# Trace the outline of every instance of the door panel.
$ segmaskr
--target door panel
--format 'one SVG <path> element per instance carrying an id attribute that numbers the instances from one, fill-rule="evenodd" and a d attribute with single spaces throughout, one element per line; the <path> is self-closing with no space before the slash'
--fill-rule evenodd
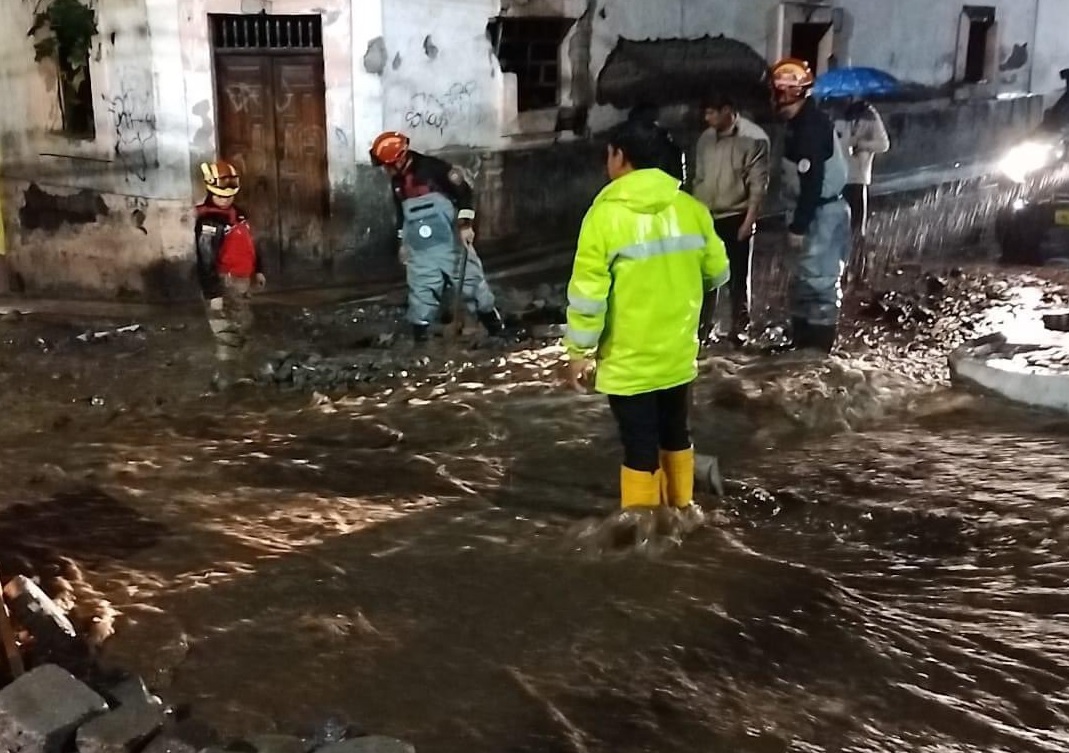
<path id="1" fill-rule="evenodd" d="M 325 233 L 329 206 L 328 166 L 325 121 L 325 90 L 321 55 L 217 55 L 219 141 L 222 158 L 232 160 L 241 173 L 243 182 L 239 203 L 249 213 L 266 274 L 273 277 L 301 267 L 319 266 L 328 249 Z"/>
<path id="2" fill-rule="evenodd" d="M 278 219 L 279 195 L 276 149 L 277 138 L 274 115 L 274 97 L 272 85 L 272 60 L 265 56 L 219 56 L 217 60 L 217 97 L 220 156 L 234 163 L 242 177 L 242 189 L 237 201 L 249 215 L 258 251 L 262 258 L 265 271 L 269 276 L 280 271 L 283 250 L 280 240 Z"/>
<path id="3" fill-rule="evenodd" d="M 325 99 L 322 58 L 315 55 L 278 57 L 273 60 L 273 73 L 276 137 L 278 141 L 278 185 L 280 205 L 285 210 L 279 214 L 281 239 L 287 264 L 302 265 L 318 261 L 325 253 L 325 220 L 329 208 L 325 120 Z"/>

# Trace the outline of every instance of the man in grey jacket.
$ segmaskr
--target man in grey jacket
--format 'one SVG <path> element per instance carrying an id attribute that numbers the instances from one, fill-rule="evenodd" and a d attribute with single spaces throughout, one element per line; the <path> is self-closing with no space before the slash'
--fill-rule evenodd
<path id="1" fill-rule="evenodd" d="M 768 135 L 757 125 L 740 115 L 734 101 L 723 93 L 717 93 L 704 102 L 704 117 L 708 128 L 698 140 L 696 148 L 693 194 L 709 208 L 713 216 L 716 233 L 725 243 L 730 265 L 731 329 L 729 336 L 734 345 L 743 345 L 748 338 L 750 321 L 750 274 L 756 222 L 768 189 L 770 141 Z M 707 301 L 703 315 L 702 338 L 707 337 L 715 304 L 714 298 Z"/>
<path id="2" fill-rule="evenodd" d="M 843 194 L 851 209 L 852 229 L 860 241 L 864 239 L 867 227 L 869 190 L 872 182 L 874 157 L 890 150 L 890 140 L 884 123 L 876 108 L 864 100 L 856 99 L 849 102 L 842 118 L 835 121 L 835 130 L 848 156 L 848 180 Z"/>

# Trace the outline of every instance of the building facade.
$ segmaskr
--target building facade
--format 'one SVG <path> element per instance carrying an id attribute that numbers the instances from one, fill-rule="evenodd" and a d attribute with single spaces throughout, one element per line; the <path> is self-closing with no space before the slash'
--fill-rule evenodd
<path id="1" fill-rule="evenodd" d="M 192 296 L 191 208 L 202 196 L 198 165 L 219 155 L 236 162 L 245 176 L 241 200 L 250 212 L 272 280 L 281 287 L 345 284 L 400 275 L 393 253 L 392 215 L 385 179 L 369 164 L 368 145 L 385 128 L 408 131 L 419 149 L 453 156 L 474 175 L 480 190 L 482 239 L 493 254 L 567 240 L 603 178 L 595 134 L 623 117 L 623 111 L 598 97 L 608 63 L 623 40 L 691 40 L 719 34 L 741 42 L 768 61 L 788 53 L 807 57 L 819 71 L 835 65 L 871 65 L 932 89 L 937 99 L 923 118 L 901 114 L 900 136 L 918 141 L 900 153 L 926 159 L 943 122 L 963 129 L 960 150 L 974 149 L 980 128 L 994 145 L 1008 126 L 1023 126 L 1038 113 L 1033 99 L 1014 97 L 1031 91 L 1051 97 L 1063 87 L 1057 72 L 1069 62 L 1059 31 L 1069 12 L 1063 0 L 987 0 L 985 7 L 944 0 L 846 0 L 809 4 L 772 0 L 186 0 L 81 0 L 96 12 L 96 27 L 83 68 L 61 52 L 42 56 L 26 32 L 49 1 L 3 0 L 6 22 L 0 29 L 0 202 L 7 253 L 0 252 L 13 288 L 27 293 L 158 299 Z M 910 158 L 900 157 L 898 169 L 910 169 Z"/>

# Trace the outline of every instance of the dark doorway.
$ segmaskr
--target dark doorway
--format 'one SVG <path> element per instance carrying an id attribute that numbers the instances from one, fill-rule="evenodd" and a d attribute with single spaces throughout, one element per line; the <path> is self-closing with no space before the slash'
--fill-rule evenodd
<path id="1" fill-rule="evenodd" d="M 987 58 L 988 52 L 987 48 L 991 23 L 973 20 L 969 24 L 964 77 L 965 83 L 980 83 L 986 79 Z"/>
<path id="2" fill-rule="evenodd" d="M 325 223 L 329 210 L 329 196 L 321 17 L 320 16 L 217 15 L 211 16 L 216 74 L 218 135 L 221 157 L 233 161 L 244 179 L 239 202 L 249 214 L 268 276 L 317 262 L 325 250 Z"/>
<path id="3" fill-rule="evenodd" d="M 822 72 L 825 68 L 821 61 L 822 49 L 825 38 L 831 29 L 831 23 L 795 23 L 792 27 L 790 47 L 792 57 L 807 61 L 815 74 Z"/>

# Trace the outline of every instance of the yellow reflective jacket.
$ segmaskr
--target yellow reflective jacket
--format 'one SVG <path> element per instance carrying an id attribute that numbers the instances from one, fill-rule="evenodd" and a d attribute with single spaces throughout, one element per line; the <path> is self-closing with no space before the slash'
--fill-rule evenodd
<path id="1" fill-rule="evenodd" d="M 633 171 L 609 183 L 595 199 L 583 221 L 568 292 L 566 348 L 572 358 L 595 357 L 597 364 L 595 387 L 598 392 L 625 396 L 675 387 L 692 381 L 697 377 L 698 327 L 704 294 L 724 284 L 729 279 L 728 262 L 723 241 L 716 235 L 710 213 L 700 202 L 680 190 L 678 181 L 656 168 Z"/>

